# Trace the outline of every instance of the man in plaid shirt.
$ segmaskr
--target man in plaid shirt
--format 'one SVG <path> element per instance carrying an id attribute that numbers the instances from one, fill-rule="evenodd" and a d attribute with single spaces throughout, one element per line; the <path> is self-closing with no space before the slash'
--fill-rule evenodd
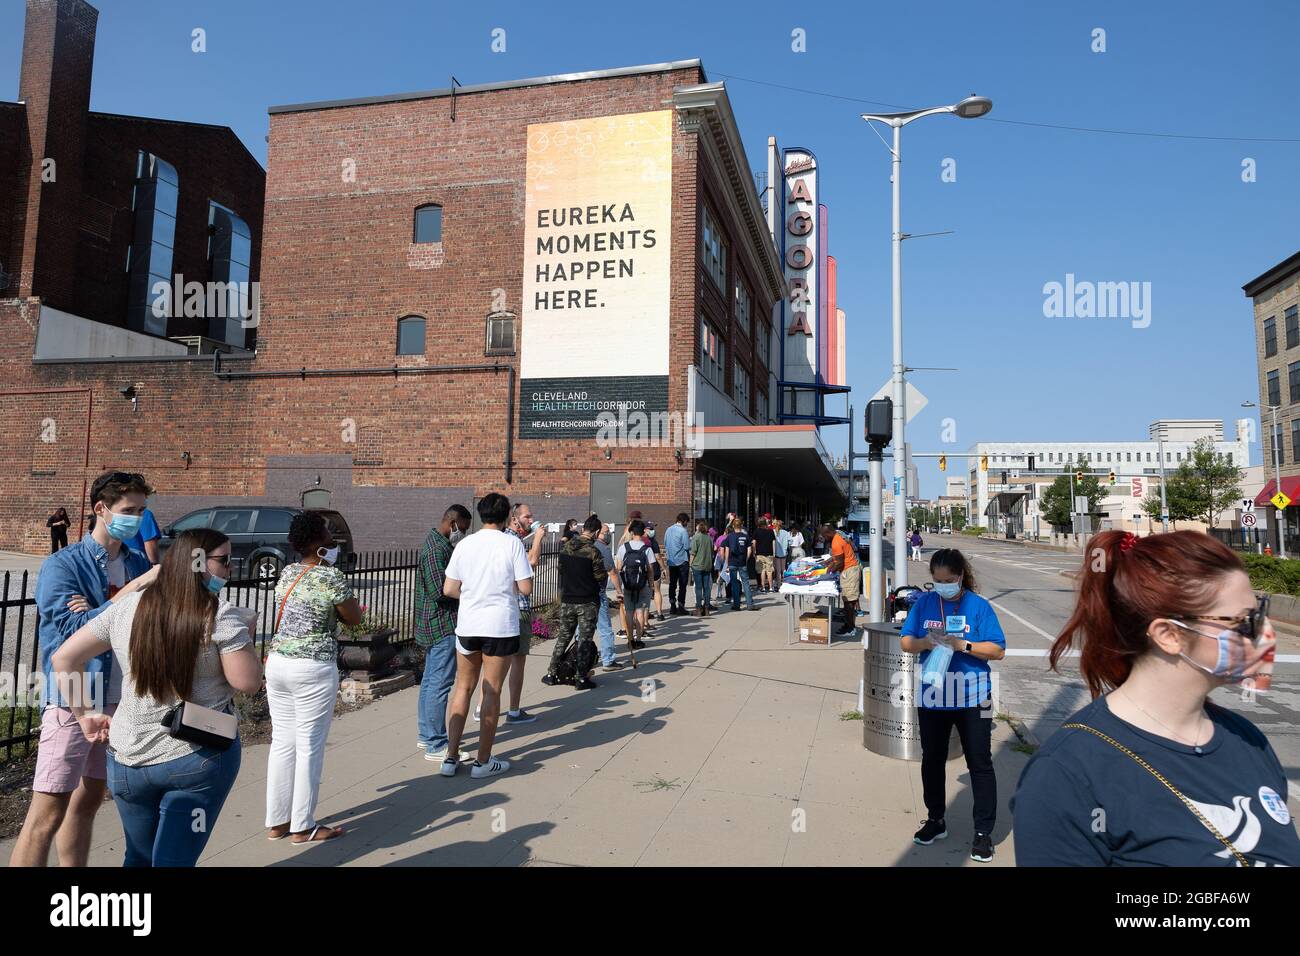
<path id="1" fill-rule="evenodd" d="M 418 702 L 419 749 L 423 751 L 426 759 L 441 764 L 447 755 L 448 741 L 446 718 L 449 695 L 455 681 L 456 671 L 455 629 L 457 600 L 443 596 L 445 573 L 454 546 L 467 532 L 471 523 L 471 513 L 462 505 L 454 504 L 447 509 L 438 525 L 429 532 L 420 554 L 416 584 L 414 634 L 416 642 L 427 650 Z M 472 754 L 462 751 L 459 758 L 463 761 L 472 759 Z"/>

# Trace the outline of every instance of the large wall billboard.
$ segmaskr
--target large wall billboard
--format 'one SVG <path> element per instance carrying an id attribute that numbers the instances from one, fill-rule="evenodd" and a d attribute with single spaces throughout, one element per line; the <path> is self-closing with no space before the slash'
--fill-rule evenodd
<path id="1" fill-rule="evenodd" d="M 529 125 L 528 135 L 520 370 L 520 438 L 587 438 L 596 436 L 601 412 L 618 416 L 666 413 L 668 400 L 672 153 L 672 110 Z"/>

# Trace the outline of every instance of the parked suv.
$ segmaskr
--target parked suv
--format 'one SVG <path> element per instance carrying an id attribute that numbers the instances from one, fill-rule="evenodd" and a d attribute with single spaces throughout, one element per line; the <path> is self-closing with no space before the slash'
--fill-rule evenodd
<path id="1" fill-rule="evenodd" d="M 159 545 L 164 552 L 180 533 L 191 529 L 209 527 L 230 537 L 232 547 L 231 577 L 235 579 L 262 578 L 274 581 L 281 568 L 297 559 L 297 554 L 287 541 L 291 519 L 306 510 L 298 507 L 259 506 L 219 506 L 193 511 L 164 527 Z M 337 511 L 320 509 L 340 549 L 338 566 L 349 570 L 355 561 L 351 531 L 344 517 Z"/>

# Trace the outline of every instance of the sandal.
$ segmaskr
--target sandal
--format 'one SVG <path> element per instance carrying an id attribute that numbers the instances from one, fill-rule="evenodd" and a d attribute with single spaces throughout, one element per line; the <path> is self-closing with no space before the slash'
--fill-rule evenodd
<path id="1" fill-rule="evenodd" d="M 306 835 L 306 839 L 299 839 L 304 833 L 294 834 L 291 842 L 295 845 L 303 845 L 318 842 L 323 842 L 343 836 L 346 831 L 340 828 L 323 825 L 317 825 Z"/>
<path id="2" fill-rule="evenodd" d="M 290 823 L 285 823 L 268 829 L 267 834 L 267 839 L 271 841 L 279 841 L 290 835 Z M 276 830 L 284 830 L 277 835 Z"/>

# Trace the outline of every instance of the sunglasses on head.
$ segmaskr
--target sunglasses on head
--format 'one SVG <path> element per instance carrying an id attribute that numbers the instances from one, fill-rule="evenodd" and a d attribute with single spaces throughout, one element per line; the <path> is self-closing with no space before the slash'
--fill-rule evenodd
<path id="1" fill-rule="evenodd" d="M 1257 599 L 1257 606 L 1247 611 L 1242 615 L 1232 617 L 1212 616 L 1199 616 L 1193 620 L 1213 622 L 1227 625 L 1227 629 L 1257 641 L 1263 629 L 1263 623 L 1267 616 L 1270 602 L 1270 595 L 1259 595 Z"/>

